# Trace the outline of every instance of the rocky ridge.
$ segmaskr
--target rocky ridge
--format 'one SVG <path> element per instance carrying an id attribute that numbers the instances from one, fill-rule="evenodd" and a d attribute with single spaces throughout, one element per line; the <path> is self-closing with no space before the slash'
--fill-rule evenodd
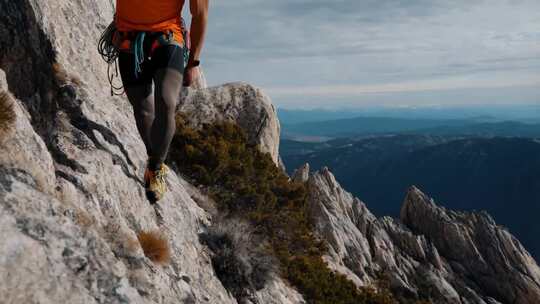
<path id="1" fill-rule="evenodd" d="M 309 164 L 295 171 L 293 179 L 307 183 L 310 195 L 310 209 L 317 233 L 330 245 L 326 260 L 333 269 L 347 275 L 349 279 L 362 286 L 376 283 L 381 277 L 387 280 L 392 290 L 405 298 L 417 298 L 428 299 L 435 303 L 469 304 L 500 303 L 538 303 L 540 299 L 540 269 L 534 260 L 518 241 L 505 228 L 498 226 L 488 214 L 454 212 L 435 205 L 434 201 L 414 186 L 409 189 L 403 204 L 400 221 L 387 217 L 377 218 L 369 211 L 364 203 L 343 189 L 329 170 L 325 168 L 319 172 L 309 173 Z"/>

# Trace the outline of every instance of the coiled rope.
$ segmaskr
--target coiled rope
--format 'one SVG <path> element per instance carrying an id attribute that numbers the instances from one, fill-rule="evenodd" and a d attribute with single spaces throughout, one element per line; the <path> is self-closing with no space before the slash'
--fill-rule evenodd
<path id="1" fill-rule="evenodd" d="M 98 45 L 98 52 L 106 63 L 108 64 L 107 72 L 108 80 L 110 84 L 111 92 L 111 96 L 118 96 L 123 94 L 124 90 L 122 85 L 116 86 L 114 84 L 114 78 L 119 78 L 118 65 L 117 60 L 119 56 L 119 50 L 113 41 L 116 30 L 115 22 L 113 20 L 109 25 L 102 34 L 99 40 Z M 114 70 L 111 69 L 114 64 Z"/>

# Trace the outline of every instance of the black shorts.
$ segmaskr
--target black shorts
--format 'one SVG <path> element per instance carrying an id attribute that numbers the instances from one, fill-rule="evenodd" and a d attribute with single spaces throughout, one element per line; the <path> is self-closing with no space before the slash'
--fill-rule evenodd
<path id="1" fill-rule="evenodd" d="M 171 68 L 182 73 L 184 72 L 184 52 L 183 47 L 176 45 L 164 45 L 156 48 L 150 57 L 145 57 L 145 59 L 140 66 L 141 70 L 139 73 L 135 74 L 135 67 L 134 56 L 132 53 L 121 51 L 119 57 L 119 67 L 122 80 L 124 87 L 131 86 L 145 85 L 152 84 L 153 76 L 157 70 L 165 68 Z"/>

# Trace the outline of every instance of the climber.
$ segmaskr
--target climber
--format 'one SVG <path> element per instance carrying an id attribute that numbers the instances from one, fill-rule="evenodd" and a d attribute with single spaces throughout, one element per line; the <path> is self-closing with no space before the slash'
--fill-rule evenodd
<path id="1" fill-rule="evenodd" d="M 181 16 L 184 0 L 117 0 L 115 23 L 117 31 L 114 38 L 120 50 L 118 61 L 122 82 L 127 96 L 134 109 L 136 125 L 146 147 L 148 161 L 144 176 L 146 194 L 150 202 L 154 203 L 163 198 L 167 190 L 165 179 L 168 169 L 164 163 L 175 131 L 175 108 L 182 86 L 190 86 L 199 76 L 198 65 L 206 30 L 209 0 L 189 0 L 189 7 L 192 17 L 189 35 L 185 28 Z M 185 51 L 189 46 L 189 57 L 184 59 Z"/>

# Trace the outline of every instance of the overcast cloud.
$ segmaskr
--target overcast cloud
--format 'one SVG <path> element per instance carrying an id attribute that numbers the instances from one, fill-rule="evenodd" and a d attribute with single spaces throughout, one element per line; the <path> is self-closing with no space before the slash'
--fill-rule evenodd
<path id="1" fill-rule="evenodd" d="M 203 57 L 205 70 L 210 85 L 233 81 L 247 81 L 263 88 L 278 106 L 292 108 L 360 106 L 377 104 L 390 105 L 442 105 L 490 103 L 540 103 L 540 0 L 494 0 L 484 1 L 450 0 L 441 1 L 417 0 L 400 1 L 396 0 L 216 0 L 211 2 L 210 27 Z"/>

